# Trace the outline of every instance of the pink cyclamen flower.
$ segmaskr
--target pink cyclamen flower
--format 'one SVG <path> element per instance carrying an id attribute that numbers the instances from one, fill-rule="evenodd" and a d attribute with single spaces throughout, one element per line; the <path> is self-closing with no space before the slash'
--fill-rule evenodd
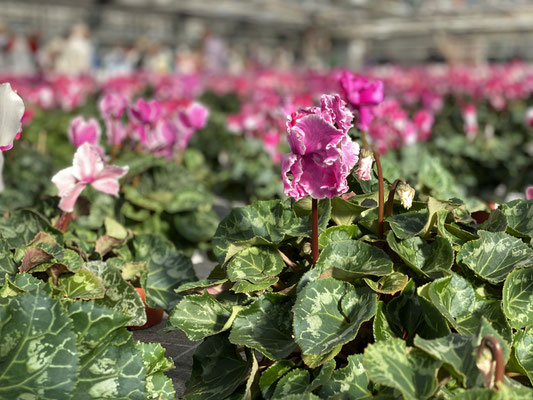
<path id="1" fill-rule="evenodd" d="M 413 117 L 413 122 L 416 127 L 418 131 L 418 140 L 423 141 L 427 140 L 431 135 L 434 122 L 434 118 L 432 114 L 426 110 L 418 110 Z"/>
<path id="2" fill-rule="evenodd" d="M 21 121 L 25 111 L 24 103 L 22 99 L 11 87 L 10 83 L 4 83 L 0 85 L 0 150 L 3 151 L 8 150 L 12 148 L 14 139 L 20 137 L 21 127 Z"/>
<path id="3" fill-rule="evenodd" d="M 151 125 L 155 124 L 161 115 L 162 111 L 161 106 L 157 100 L 151 100 L 147 101 L 143 98 L 139 98 L 135 103 L 130 106 L 130 115 L 134 120 L 140 124 L 145 125 Z"/>
<path id="4" fill-rule="evenodd" d="M 529 200 L 533 199 L 533 186 L 530 186 L 526 188 L 526 199 Z"/>
<path id="5" fill-rule="evenodd" d="M 309 195 L 316 199 L 333 197 L 344 193 L 348 190 L 347 177 L 357 162 L 359 151 L 359 145 L 353 142 L 346 132 L 350 129 L 353 116 L 339 96 L 335 95 L 323 95 L 321 99 L 321 107 L 310 107 L 298 110 L 291 115 L 287 124 L 289 144 L 292 152 L 282 157 L 282 175 L 285 193 L 297 200 Z"/>
<path id="6" fill-rule="evenodd" d="M 477 134 L 479 129 L 477 119 L 477 110 L 475 105 L 470 104 L 463 108 L 464 127 L 465 131 L 468 138 L 474 138 Z"/>
<path id="7" fill-rule="evenodd" d="M 178 116 L 180 122 L 183 126 L 191 128 L 198 130 L 204 128 L 207 122 L 209 114 L 209 109 L 203 105 L 197 102 L 192 102 L 186 109 L 179 111 Z"/>
<path id="8" fill-rule="evenodd" d="M 72 212 L 77 199 L 85 187 L 89 184 L 98 191 L 118 197 L 119 187 L 118 179 L 124 176 L 128 171 L 130 167 L 108 166 L 105 165 L 97 147 L 91 144 L 86 142 L 79 147 L 74 155 L 73 162 L 73 166 L 62 170 L 53 176 L 52 181 L 58 188 L 58 194 L 61 199 L 59 204 L 59 208 L 66 212 Z"/>
<path id="9" fill-rule="evenodd" d="M 373 162 L 373 157 L 371 152 L 363 150 L 361 154 L 361 157 L 359 161 L 359 165 L 357 171 L 358 179 L 365 181 L 371 180 L 372 178 L 371 174 Z"/>
<path id="10" fill-rule="evenodd" d="M 71 120 L 68 134 L 70 142 L 76 147 L 80 146 L 84 143 L 89 143 L 96 146 L 100 143 L 101 131 L 99 124 L 93 117 L 86 121 L 83 117 L 79 116 Z"/>
<path id="11" fill-rule="evenodd" d="M 110 118 L 106 118 L 105 122 L 106 128 L 106 133 L 107 141 L 110 146 L 118 146 L 127 138 L 128 134 L 126 127 L 121 120 L 117 119 Z"/>
<path id="12" fill-rule="evenodd" d="M 352 107 L 358 111 L 359 115 L 356 123 L 357 127 L 361 130 L 367 131 L 369 126 L 373 119 L 372 108 L 382 102 L 384 98 L 384 89 L 383 82 L 379 80 L 372 81 L 354 74 L 348 71 L 343 71 L 338 79 L 343 97 Z"/>
<path id="13" fill-rule="evenodd" d="M 127 98 L 123 95 L 119 93 L 106 93 L 102 98 L 99 103 L 100 112 L 104 118 L 109 118 L 120 119 L 128 104 Z"/>

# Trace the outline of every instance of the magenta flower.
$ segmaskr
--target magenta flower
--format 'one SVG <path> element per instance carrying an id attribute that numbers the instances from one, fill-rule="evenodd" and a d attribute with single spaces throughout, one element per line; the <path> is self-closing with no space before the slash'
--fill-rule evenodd
<path id="1" fill-rule="evenodd" d="M 157 100 L 151 100 L 147 101 L 143 98 L 139 98 L 135 103 L 131 105 L 129 111 L 131 116 L 134 120 L 140 124 L 145 125 L 153 125 L 158 120 L 161 115 L 162 111 L 161 106 Z"/>
<path id="2" fill-rule="evenodd" d="M 359 151 L 359 145 L 351 140 L 347 133 L 351 126 L 353 116 L 339 96 L 335 95 L 323 95 L 321 99 L 321 107 L 311 107 L 302 109 L 292 114 L 287 124 L 289 144 L 292 152 L 282 157 L 282 176 L 284 184 L 285 193 L 297 200 L 309 195 L 316 199 L 333 197 L 344 193 L 348 190 L 347 177 L 357 162 Z"/>
<path id="3" fill-rule="evenodd" d="M 110 118 L 119 119 L 123 114 L 128 104 L 127 98 L 123 95 L 119 93 L 106 93 L 102 98 L 99 104 L 100 112 L 104 118 Z"/>
<path id="4" fill-rule="evenodd" d="M 358 118 L 356 122 L 357 127 L 361 130 L 367 131 L 369 126 L 373 119 L 372 108 L 382 102 L 384 98 L 384 89 L 383 82 L 379 80 L 371 81 L 365 78 L 357 76 L 348 71 L 344 71 L 338 78 L 344 100 L 348 102 L 354 109 L 358 111 Z"/>
<path id="5" fill-rule="evenodd" d="M 92 118 L 86 121 L 83 117 L 79 116 L 71 120 L 68 134 L 70 142 L 76 147 L 80 147 L 84 143 L 89 143 L 93 145 L 98 146 L 100 141 L 101 134 L 101 130 L 99 125 L 96 119 Z"/>
<path id="6" fill-rule="evenodd" d="M 526 188 L 526 199 L 529 200 L 533 199 L 533 185 Z"/>
<path id="7" fill-rule="evenodd" d="M 60 171 L 52 177 L 52 182 L 58 187 L 58 194 L 61 199 L 59 204 L 59 208 L 66 212 L 72 212 L 77 199 L 85 187 L 89 184 L 98 191 L 118 197 L 119 187 L 118 179 L 124 176 L 128 171 L 130 167 L 108 166 L 105 165 L 97 147 L 87 142 L 85 142 L 79 147 L 74 155 L 73 162 L 73 166 Z"/>
<path id="8" fill-rule="evenodd" d="M 533 127 L 533 107 L 530 107 L 526 109 L 525 116 L 525 122 L 528 127 Z"/>
<path id="9" fill-rule="evenodd" d="M 426 110 L 418 110 L 413 117 L 413 121 L 418 131 L 418 140 L 423 141 L 427 140 L 431 135 L 434 122 L 434 118 L 432 114 Z"/>
<path id="10" fill-rule="evenodd" d="M 186 109 L 179 111 L 178 116 L 180 122 L 184 127 L 191 128 L 197 130 L 204 128 L 207 122 L 209 114 L 208 108 L 201 104 L 197 102 L 192 102 Z"/>

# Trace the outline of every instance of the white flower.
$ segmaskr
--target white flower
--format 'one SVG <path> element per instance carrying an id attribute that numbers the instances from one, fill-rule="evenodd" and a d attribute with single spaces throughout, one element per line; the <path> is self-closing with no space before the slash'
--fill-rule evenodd
<path id="1" fill-rule="evenodd" d="M 25 111 L 25 107 L 22 99 L 11 87 L 9 83 L 0 84 L 0 147 L 7 149 L 11 147 L 16 135 L 21 129 L 21 120 Z"/>

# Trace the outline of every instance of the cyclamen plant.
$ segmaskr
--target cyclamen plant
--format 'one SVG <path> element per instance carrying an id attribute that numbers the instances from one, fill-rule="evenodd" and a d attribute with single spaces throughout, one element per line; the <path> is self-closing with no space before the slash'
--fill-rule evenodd
<path id="1" fill-rule="evenodd" d="M 287 154 L 282 157 L 282 175 L 286 194 L 298 200 L 308 195 L 312 197 L 312 240 L 313 258 L 315 262 L 318 258 L 318 199 L 329 198 L 342 194 L 348 191 L 347 177 L 358 161 L 359 145 L 351 140 L 347 132 L 352 126 L 353 115 L 347 108 L 342 99 L 337 95 L 323 95 L 321 99 L 321 106 L 302 109 L 292 114 L 287 122 L 288 138 L 292 153 Z"/>

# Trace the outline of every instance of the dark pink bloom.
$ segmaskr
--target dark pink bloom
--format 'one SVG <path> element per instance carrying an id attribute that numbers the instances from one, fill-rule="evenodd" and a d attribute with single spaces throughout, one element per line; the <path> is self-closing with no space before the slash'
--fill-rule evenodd
<path id="1" fill-rule="evenodd" d="M 350 129 L 353 116 L 339 96 L 324 95 L 321 99 L 321 108 L 313 107 L 302 109 L 292 114 L 287 124 L 289 143 L 292 153 L 282 156 L 282 176 L 286 194 L 298 200 L 308 195 L 318 199 L 323 198 L 331 198 L 344 193 L 348 190 L 347 177 L 357 162 L 359 151 L 359 145 L 351 141 L 346 132 Z"/>
<path id="2" fill-rule="evenodd" d="M 118 179 L 127 174 L 129 167 L 110 166 L 106 166 L 99 152 L 98 148 L 89 143 L 85 142 L 79 147 L 74 155 L 73 162 L 73 166 L 60 171 L 52 178 L 52 182 L 58 187 L 58 195 L 61 199 L 59 204 L 59 208 L 66 212 L 72 212 L 77 199 L 85 187 L 89 184 L 98 191 L 118 197 L 119 187 Z"/>
<path id="3" fill-rule="evenodd" d="M 434 119 L 433 115 L 429 112 L 425 110 L 420 110 L 415 113 L 413 118 L 413 122 L 418 130 L 418 137 L 419 141 L 423 141 L 427 140 L 431 136 L 433 124 L 434 124 Z"/>
<path id="4" fill-rule="evenodd" d="M 383 82 L 379 80 L 371 81 L 365 78 L 357 76 L 348 71 L 344 71 L 338 79 L 343 97 L 353 108 L 357 110 L 359 114 L 356 123 L 357 127 L 361 130 L 367 131 L 369 126 L 373 119 L 372 108 L 382 102 L 384 98 L 384 89 Z"/>
<path id="5" fill-rule="evenodd" d="M 78 116 L 71 120 L 68 134 L 70 142 L 76 147 L 80 146 L 84 143 L 89 143 L 93 145 L 98 146 L 100 141 L 101 133 L 100 127 L 96 119 L 92 118 L 86 121 L 82 116 Z"/>
<path id="6" fill-rule="evenodd" d="M 142 125 L 151 125 L 155 124 L 161 115 L 161 106 L 157 100 L 151 100 L 147 101 L 141 97 L 129 108 L 130 116 L 138 123 Z"/>
<path id="7" fill-rule="evenodd" d="M 209 110 L 203 105 L 196 102 L 192 102 L 186 109 L 182 110 L 178 113 L 178 117 L 180 122 L 183 126 L 197 130 L 204 128 L 207 122 L 209 114 Z"/>
<path id="8" fill-rule="evenodd" d="M 533 199 L 533 186 L 530 186 L 526 188 L 526 199 L 529 200 Z"/>
<path id="9" fill-rule="evenodd" d="M 121 118 L 128 104 L 127 98 L 123 95 L 119 93 L 106 93 L 101 99 L 99 105 L 100 111 L 104 119 L 111 117 L 117 119 Z"/>

